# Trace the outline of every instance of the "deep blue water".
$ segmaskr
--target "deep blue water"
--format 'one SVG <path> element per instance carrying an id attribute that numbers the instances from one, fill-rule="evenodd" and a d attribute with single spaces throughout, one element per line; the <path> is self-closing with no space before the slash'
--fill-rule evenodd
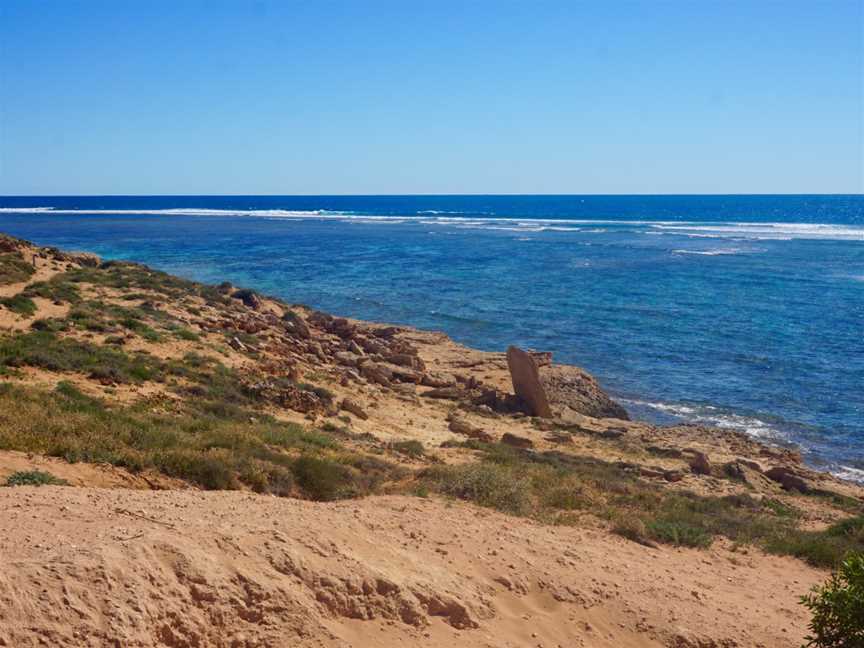
<path id="1" fill-rule="evenodd" d="M 625 196 L 250 197 L 0 197 L 0 230 L 38 242 L 144 262 L 170 272 L 207 282 L 230 281 L 338 314 L 444 330 L 459 342 L 498 351 L 513 343 L 556 352 L 556 359 L 585 366 L 637 416 L 661 422 L 690 419 L 740 429 L 766 439 L 800 444 L 811 462 L 854 477 L 864 478 L 864 441 L 864 197 L 857 196 Z"/>

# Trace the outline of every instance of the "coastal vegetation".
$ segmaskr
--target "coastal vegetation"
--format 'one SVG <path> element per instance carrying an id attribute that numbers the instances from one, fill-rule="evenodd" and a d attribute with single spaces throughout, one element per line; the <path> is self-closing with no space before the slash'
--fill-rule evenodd
<path id="1" fill-rule="evenodd" d="M 30 470 L 26 471 L 17 471 L 8 476 L 5 481 L 5 486 L 32 486 L 55 485 L 68 485 L 67 481 L 59 478 L 47 472 L 38 470 Z"/>
<path id="2" fill-rule="evenodd" d="M 639 544 L 705 548 L 721 537 L 736 547 L 757 546 L 768 552 L 795 556 L 817 566 L 834 566 L 864 547 L 864 507 L 860 499 L 831 491 L 766 495 L 752 489 L 739 470 L 716 470 L 712 478 L 734 483 L 734 494 L 699 493 L 647 478 L 634 464 L 558 446 L 541 448 L 509 432 L 498 440 L 476 427 L 450 420 L 450 430 L 474 437 L 442 444 L 459 455 L 458 461 L 443 461 L 418 439 L 397 437 L 384 442 L 368 431 L 354 433 L 350 414 L 364 421 L 369 416 L 363 407 L 336 394 L 337 379 L 384 386 L 414 405 L 423 362 L 409 344 L 387 340 L 392 331 L 371 337 L 357 336 L 354 324 L 319 313 L 305 317 L 283 304 L 280 313 L 260 313 L 262 298 L 252 290 L 236 290 L 229 284 L 206 286 L 131 263 L 72 263 L 45 279 L 31 283 L 0 305 L 30 322 L 29 327 L 0 336 L 0 449 L 36 453 L 76 462 L 106 463 L 137 473 L 151 472 L 204 489 L 238 489 L 324 501 L 384 493 L 436 494 L 553 525 L 600 524 Z M 597 437 L 626 454 L 675 459 L 682 451 L 617 439 L 624 433 L 612 428 Z M 818 498 L 842 516 L 819 529 L 803 526 L 803 498 Z M 27 279 L 33 267 L 12 253 L 0 255 L 1 276 Z M 511 400 L 479 391 L 483 406 L 468 402 L 466 408 L 507 422 L 486 403 L 498 403 L 507 414 Z M 443 387 L 435 397 L 456 398 L 468 392 L 453 379 L 429 374 L 430 386 Z M 586 431 L 575 424 L 568 427 L 533 419 L 531 425 L 538 434 L 551 430 L 553 439 L 570 441 L 571 429 Z M 309 333 L 312 322 L 335 341 L 328 353 Z M 589 378 L 579 377 L 591 387 L 587 394 L 608 407 L 615 405 Z M 32 471 L 9 479 L 18 484 L 55 482 Z M 362 364 L 363 345 L 374 356 L 389 355 L 389 366 Z M 35 298 L 66 306 L 47 318 L 37 308 Z M 305 415 L 302 423 L 279 415 L 288 409 Z M 18 379 L 41 371 L 35 385 Z M 698 465 L 692 471 L 710 476 L 712 468 Z M 298 356 L 308 364 L 302 374 L 295 369 Z M 648 474 L 667 476 L 677 472 L 651 469 Z M 620 408 L 602 415 L 614 419 Z M 234 363 L 222 362 L 234 352 Z"/>
<path id="3" fill-rule="evenodd" d="M 13 252 L 4 252 L 0 254 L 0 285 L 4 285 L 22 282 L 27 280 L 34 274 L 35 270 L 32 264 L 27 262 L 20 254 Z"/>
<path id="4" fill-rule="evenodd" d="M 851 648 L 864 645 L 864 553 L 852 554 L 840 563 L 824 585 L 816 587 L 808 594 L 802 597 L 801 601 L 812 613 L 810 628 L 811 634 L 806 639 L 806 648 Z"/>
<path id="5" fill-rule="evenodd" d="M 858 507 L 856 515 L 819 531 L 801 530 L 798 526 L 799 510 L 776 499 L 757 497 L 746 493 L 722 497 L 698 495 L 687 491 L 672 491 L 639 478 L 621 467 L 595 458 L 574 456 L 563 453 L 525 450 L 502 444 L 471 441 L 464 444 L 480 453 L 476 463 L 432 467 L 422 475 L 421 482 L 430 490 L 505 512 L 557 524 L 576 524 L 581 514 L 589 514 L 608 521 L 616 533 L 642 544 L 664 543 L 678 546 L 707 547 L 720 536 L 740 545 L 756 544 L 769 552 L 797 556 L 816 566 L 834 566 L 852 551 L 864 552 L 864 508 Z"/>

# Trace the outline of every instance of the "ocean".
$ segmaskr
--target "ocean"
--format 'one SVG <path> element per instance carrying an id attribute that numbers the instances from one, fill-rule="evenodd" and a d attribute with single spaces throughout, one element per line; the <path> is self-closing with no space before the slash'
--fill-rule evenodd
<path id="1" fill-rule="evenodd" d="M 864 482 L 864 196 L 765 196 L 359 196 L 0 197 L 0 230 L 41 244 L 94 252 L 104 257 L 135 260 L 197 281 L 233 283 L 341 315 L 445 331 L 457 341 L 477 348 L 501 351 L 510 343 L 553 352 L 556 360 L 586 367 L 636 417 L 663 423 L 690 421 L 739 430 L 769 442 L 799 445 L 810 464 Z"/>

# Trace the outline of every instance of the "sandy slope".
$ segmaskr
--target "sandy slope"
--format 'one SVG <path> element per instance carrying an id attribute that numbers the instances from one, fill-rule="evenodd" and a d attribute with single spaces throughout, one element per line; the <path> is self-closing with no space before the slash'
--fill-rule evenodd
<path id="1" fill-rule="evenodd" d="M 53 487 L 0 489 L 0 646 L 478 646 L 499 647 L 798 646 L 805 631 L 806 615 L 795 600 L 825 575 L 793 559 L 734 553 L 719 542 L 709 551 L 647 548 L 600 531 L 539 525 L 459 503 L 394 496 L 325 504 L 231 492 L 162 491 Z"/>

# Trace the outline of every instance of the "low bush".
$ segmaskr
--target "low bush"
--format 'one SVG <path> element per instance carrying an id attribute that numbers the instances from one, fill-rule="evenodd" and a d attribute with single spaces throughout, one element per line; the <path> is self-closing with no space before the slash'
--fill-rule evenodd
<path id="1" fill-rule="evenodd" d="M 35 282 L 27 286 L 23 294 L 29 297 L 39 297 L 56 302 L 70 303 L 74 304 L 80 301 L 81 297 L 78 289 L 74 284 L 69 281 L 68 273 L 61 273 L 46 281 Z"/>
<path id="2" fill-rule="evenodd" d="M 531 490 L 529 480 L 509 467 L 485 463 L 473 463 L 460 465 L 437 466 L 426 471 L 423 481 L 431 490 L 504 512 L 519 515 L 528 515 L 531 510 Z"/>
<path id="3" fill-rule="evenodd" d="M 386 481 L 404 478 L 404 472 L 390 463 L 343 448 L 334 438 L 294 423 L 285 423 L 238 406 L 230 406 L 198 397 L 175 403 L 166 411 L 164 402 L 140 402 L 131 406 L 111 405 L 83 393 L 70 382 L 60 382 L 52 392 L 0 382 L 0 448 L 61 457 L 69 461 L 106 462 L 135 471 L 150 468 L 208 489 L 234 489 L 243 487 L 279 495 L 295 494 L 322 501 L 375 493 Z"/>
<path id="4" fill-rule="evenodd" d="M 331 501 L 340 498 L 345 492 L 344 487 L 350 480 L 346 467 L 330 459 L 308 455 L 303 455 L 294 462 L 291 469 L 297 483 L 311 499 L 321 501 Z"/>
<path id="5" fill-rule="evenodd" d="M 69 485 L 66 480 L 58 478 L 51 474 L 40 470 L 32 470 L 28 471 L 20 471 L 12 473 L 6 480 L 5 485 L 10 487 L 17 486 L 31 486 L 54 485 Z"/>
<path id="6" fill-rule="evenodd" d="M 396 441 L 389 444 L 390 449 L 413 458 L 418 458 L 425 455 L 425 448 L 421 442 L 416 440 L 406 440 L 402 441 Z"/>
<path id="7" fill-rule="evenodd" d="M 60 338 L 50 331 L 36 331 L 28 333 L 0 339 L 0 365 L 10 367 L 31 366 L 59 372 L 80 372 L 121 383 L 138 382 L 162 378 L 163 372 L 160 361 L 142 355 L 129 355 L 120 350 L 78 341 L 70 338 Z"/>
<path id="8" fill-rule="evenodd" d="M 0 299 L 0 304 L 12 312 L 29 317 L 35 314 L 37 309 L 36 304 L 29 297 L 19 294 L 14 296 Z"/>
<path id="9" fill-rule="evenodd" d="M 773 553 L 794 555 L 815 566 L 832 567 L 840 563 L 845 556 L 851 552 L 864 553 L 864 516 L 860 515 L 839 522 L 819 531 L 805 531 L 797 529 L 790 529 L 785 533 L 769 538 L 765 545 L 767 550 Z"/>
<path id="10" fill-rule="evenodd" d="M 812 612 L 812 619 L 809 627 L 811 633 L 806 639 L 808 648 L 852 648 L 864 646 L 864 553 L 853 553 L 846 557 L 824 585 L 815 587 L 809 594 L 802 597 L 801 602 Z"/>
<path id="11" fill-rule="evenodd" d="M 18 252 L 0 253 L 0 285 L 4 285 L 26 281 L 35 273 L 35 269 L 32 264 L 27 262 Z"/>
<path id="12" fill-rule="evenodd" d="M 772 552 L 798 556 L 815 565 L 834 566 L 848 551 L 864 551 L 864 515 L 849 519 L 822 531 L 802 531 L 797 527 L 798 510 L 771 498 L 758 499 L 746 494 L 722 497 L 697 495 L 691 492 L 670 490 L 643 480 L 625 466 L 556 452 L 534 452 L 503 445 L 470 441 L 457 444 L 479 452 L 479 462 L 454 466 L 436 466 L 423 472 L 420 481 L 421 489 L 459 498 L 508 513 L 532 517 L 545 522 L 570 523 L 574 518 L 569 512 L 579 510 L 588 512 L 610 521 L 613 531 L 631 540 L 645 544 L 661 543 L 691 547 L 708 547 L 718 536 L 743 544 L 757 544 Z"/>

